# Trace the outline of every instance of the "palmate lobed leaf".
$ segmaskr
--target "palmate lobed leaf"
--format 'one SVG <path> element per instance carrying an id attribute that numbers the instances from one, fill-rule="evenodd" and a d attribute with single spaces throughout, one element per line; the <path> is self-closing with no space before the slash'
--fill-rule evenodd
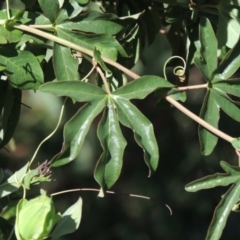
<path id="1" fill-rule="evenodd" d="M 113 96 L 114 101 L 118 111 L 118 116 L 121 123 L 127 127 L 131 128 L 133 130 L 135 139 L 139 146 L 143 149 L 144 153 L 144 159 L 146 163 L 149 168 L 149 176 L 156 171 L 158 165 L 159 157 L 159 152 L 157 142 L 154 135 L 153 126 L 149 120 L 129 101 L 125 99 L 118 96 Z"/>
<path id="2" fill-rule="evenodd" d="M 213 84 L 212 87 L 215 90 L 219 92 L 230 94 L 234 96 L 240 97 L 240 79 L 232 79 L 234 80 L 220 81 L 218 82 Z"/>
<path id="3" fill-rule="evenodd" d="M 117 114 L 113 104 L 110 99 L 108 106 L 105 110 L 102 118 L 99 124 L 97 133 L 103 149 L 103 152 L 99 159 L 95 168 L 94 175 L 95 179 L 100 185 L 103 190 L 105 190 L 109 188 L 116 182 L 120 175 L 122 167 L 123 157 L 124 150 L 126 146 L 126 141 L 122 134 L 119 124 Z"/>
<path id="4" fill-rule="evenodd" d="M 97 116 L 103 109 L 107 104 L 107 98 L 103 97 L 101 100 L 88 103 L 81 107 L 75 115 L 68 121 L 64 127 L 64 141 L 63 150 L 52 159 L 52 166 L 55 167 L 61 166 L 70 162 L 74 160 L 78 155 L 83 145 L 86 136 L 93 121 Z"/>

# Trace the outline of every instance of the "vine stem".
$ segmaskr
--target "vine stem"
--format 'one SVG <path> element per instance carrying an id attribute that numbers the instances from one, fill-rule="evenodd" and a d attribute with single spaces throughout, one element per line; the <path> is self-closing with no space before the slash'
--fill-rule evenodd
<path id="1" fill-rule="evenodd" d="M 100 75 L 102 79 L 106 89 L 106 91 L 108 94 L 112 94 L 111 93 L 108 82 L 107 81 L 107 80 L 104 75 L 100 67 L 97 66 L 96 69 L 97 71 Z"/>
<path id="2" fill-rule="evenodd" d="M 105 193 L 110 194 L 120 195 L 125 196 L 137 198 L 148 200 L 150 200 L 159 203 L 164 204 L 168 209 L 170 213 L 171 216 L 172 214 L 172 210 L 169 205 L 168 205 L 161 201 L 147 196 L 134 194 L 122 193 L 120 193 L 112 191 L 105 191 Z M 71 192 L 85 191 L 100 192 L 101 190 L 102 189 L 86 188 L 78 188 L 76 189 L 72 189 L 58 192 L 51 194 L 51 197 Z"/>
<path id="3" fill-rule="evenodd" d="M 26 25 L 14 25 L 14 27 L 20 30 L 26 31 L 37 35 L 53 41 L 86 54 L 94 58 L 93 51 L 87 49 L 70 42 L 48 33 L 42 31 L 37 29 L 35 29 Z M 194 114 L 179 103 L 171 97 L 170 96 L 166 96 L 166 100 L 185 114 L 195 121 L 216 135 L 224 139 L 229 142 L 231 142 L 234 138 L 222 132 Z M 135 80 L 141 77 L 137 74 L 126 68 L 120 64 L 106 57 L 102 57 L 103 61 L 115 67 L 123 72 L 127 75 Z"/>
<path id="4" fill-rule="evenodd" d="M 169 102 L 174 106 L 184 113 L 186 115 L 192 119 L 197 122 L 204 127 L 216 135 L 231 143 L 232 142 L 234 138 L 228 135 L 214 127 L 196 115 L 187 109 L 175 100 L 169 96 L 167 96 L 166 99 Z"/>
<path id="5" fill-rule="evenodd" d="M 196 89 L 207 88 L 208 86 L 207 82 L 206 84 L 202 84 L 189 86 L 180 87 L 176 88 L 180 91 L 192 90 Z"/>

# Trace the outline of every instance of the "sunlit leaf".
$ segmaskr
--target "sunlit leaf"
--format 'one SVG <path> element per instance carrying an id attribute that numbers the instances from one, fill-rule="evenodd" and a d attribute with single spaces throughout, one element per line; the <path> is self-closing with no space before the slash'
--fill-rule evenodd
<path id="1" fill-rule="evenodd" d="M 92 84 L 78 81 L 62 81 L 60 82 L 52 82 L 44 84 L 39 88 L 39 91 L 50 93 L 51 93 L 57 96 L 67 96 L 77 101 L 81 102 L 85 102 L 99 100 L 103 98 L 106 94 L 106 92 L 102 89 Z"/>
<path id="2" fill-rule="evenodd" d="M 126 141 L 123 136 L 120 128 L 118 120 L 116 111 L 112 102 L 109 102 L 108 107 L 104 112 L 104 114 L 98 128 L 98 137 L 101 143 L 103 150 L 103 152 L 99 159 L 95 169 L 94 176 L 96 180 L 100 185 L 104 189 L 108 189 L 116 182 L 120 175 L 122 167 L 123 157 L 124 150 L 126 145 Z"/>
<path id="3" fill-rule="evenodd" d="M 75 203 L 65 211 L 61 217 L 60 221 L 58 222 L 53 231 L 51 234 L 51 238 L 52 240 L 56 240 L 60 239 L 61 236 L 72 233 L 73 232 L 79 227 L 81 219 L 82 213 L 82 200 L 80 197 L 76 203 Z"/>
<path id="4" fill-rule="evenodd" d="M 155 171 L 158 165 L 159 157 L 159 152 L 157 143 L 155 137 L 152 124 L 134 105 L 127 100 L 114 95 L 115 104 L 118 110 L 118 114 L 120 122 L 124 125 L 132 129 L 134 133 L 135 140 L 142 149 L 143 147 L 144 154 L 144 158 L 146 163 L 149 168 L 149 176 Z"/>
<path id="5" fill-rule="evenodd" d="M 101 100 L 85 104 L 67 123 L 64 128 L 64 143 L 62 151 L 53 158 L 52 166 L 57 167 L 66 164 L 75 159 L 78 155 L 83 145 L 86 136 L 89 130 L 91 124 L 95 118 L 103 109 L 106 105 L 108 100 L 104 96 Z"/>
<path id="6" fill-rule="evenodd" d="M 175 86 L 166 80 L 160 77 L 154 76 L 144 76 L 142 77 L 137 79 L 118 89 L 112 93 L 115 97 L 115 98 L 120 97 L 126 99 L 142 99 L 152 92 L 160 88 L 172 88 Z"/>

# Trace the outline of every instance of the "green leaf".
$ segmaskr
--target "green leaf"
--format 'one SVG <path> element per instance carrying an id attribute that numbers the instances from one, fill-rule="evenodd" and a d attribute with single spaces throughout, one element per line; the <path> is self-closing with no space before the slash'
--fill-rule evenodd
<path id="1" fill-rule="evenodd" d="M 120 175 L 122 167 L 123 157 L 124 150 L 126 145 L 126 141 L 123 136 L 120 128 L 116 112 L 113 103 L 109 102 L 108 107 L 104 112 L 103 116 L 98 128 L 98 137 L 101 143 L 103 150 L 103 152 L 98 161 L 95 169 L 94 176 L 96 180 L 103 189 L 109 189 L 116 182 Z"/>
<path id="2" fill-rule="evenodd" d="M 29 89 L 35 90 L 44 82 L 43 73 L 40 65 L 38 61 L 35 56 L 31 53 L 26 51 L 19 51 L 18 53 L 14 53 L 12 50 L 8 52 L 6 49 L 0 48 L 0 63 L 7 67 L 4 71 L 4 72 L 9 78 L 10 82 L 13 87 L 26 90 Z M 13 55 L 17 54 L 17 56 Z"/>
<path id="3" fill-rule="evenodd" d="M 217 36 L 219 48 L 220 48 L 226 44 L 229 48 L 231 48 L 239 41 L 240 29 L 239 12 L 239 8 L 232 5 L 231 5 L 233 1 L 230 1 L 220 0 L 219 5 L 218 3 L 219 19 L 218 26 L 216 36 Z M 237 1 L 235 6 L 239 6 L 239 1 Z"/>
<path id="4" fill-rule="evenodd" d="M 101 100 L 106 94 L 106 92 L 102 89 L 92 84 L 78 81 L 63 81 L 59 82 L 52 82 L 44 84 L 39 88 L 39 91 L 44 92 L 51 93 L 57 96 L 67 96 L 79 102 L 86 102 L 90 101 Z"/>
<path id="5" fill-rule="evenodd" d="M 221 161 L 220 164 L 224 171 L 229 173 L 233 175 L 239 175 L 240 171 L 240 167 L 233 166 L 227 163 L 228 162 Z"/>
<path id="6" fill-rule="evenodd" d="M 54 43 L 53 56 L 53 61 L 54 69 L 57 80 L 66 80 L 64 81 L 71 80 L 79 80 L 78 66 L 78 62 L 77 59 L 74 59 L 69 48 L 56 43 Z"/>
<path id="7" fill-rule="evenodd" d="M 203 17 L 200 21 L 200 39 L 201 45 L 200 52 L 201 58 L 196 57 L 194 60 L 196 65 L 202 72 L 206 80 L 207 81 L 211 81 L 214 72 L 217 68 L 218 61 L 217 58 L 217 42 L 214 31 L 213 30 L 210 22 L 207 18 Z"/>
<path id="8" fill-rule="evenodd" d="M 121 98 L 130 99 L 142 99 L 146 97 L 149 94 L 157 89 L 162 88 L 171 88 L 175 87 L 171 83 L 164 79 L 160 77 L 154 76 L 144 76 L 142 77 L 137 79 L 120 88 L 113 92 L 114 98 L 121 97 Z"/>
<path id="9" fill-rule="evenodd" d="M 234 148 L 239 151 L 240 151 L 240 138 L 234 138 L 231 143 Z"/>
<path id="10" fill-rule="evenodd" d="M 230 77 L 239 69 L 240 65 L 240 57 L 239 53 L 240 49 L 240 41 L 238 41 L 236 45 L 231 49 L 228 52 L 224 57 L 217 70 L 216 79 L 222 79 L 226 80 Z"/>
<path id="11" fill-rule="evenodd" d="M 63 150 L 53 158 L 53 162 L 52 166 L 57 167 L 68 163 L 76 158 L 81 150 L 86 136 L 89 130 L 90 126 L 93 121 L 103 109 L 107 103 L 107 98 L 103 96 L 101 100 L 85 104 L 66 124 L 64 128 L 64 143 Z"/>
<path id="12" fill-rule="evenodd" d="M 235 96 L 240 97 L 240 81 L 238 78 L 237 80 L 233 80 L 223 81 L 218 82 L 212 85 L 212 89 L 213 89 L 223 94 L 227 93 Z"/>
<path id="13" fill-rule="evenodd" d="M 87 4 L 89 1 L 90 0 L 75 0 L 80 4 Z"/>
<path id="14" fill-rule="evenodd" d="M 57 34 L 57 36 L 66 40 L 84 47 L 93 51 L 95 48 L 100 51 L 103 56 L 110 58 L 116 61 L 118 52 L 124 57 L 127 57 L 127 54 L 123 48 L 116 39 L 111 36 L 102 34 L 86 34 L 79 32 L 72 32 L 68 30 L 64 30 L 57 27 L 55 27 Z"/>
<path id="15" fill-rule="evenodd" d="M 82 215 L 82 200 L 80 197 L 77 202 L 67 209 L 63 214 L 60 221 L 58 222 L 53 231 L 51 234 L 51 238 L 52 240 L 56 240 L 60 239 L 61 236 L 72 233 L 73 232 L 79 227 Z"/>
<path id="16" fill-rule="evenodd" d="M 82 14 L 75 18 L 71 21 L 67 21 L 57 25 L 57 27 L 62 29 L 63 30 L 77 30 L 82 32 L 102 34 L 115 35 L 121 31 L 124 27 L 124 23 L 127 21 L 121 20 L 116 16 L 116 15 L 108 13 L 103 13 L 92 11 L 91 11 L 84 14 Z"/>
<path id="17" fill-rule="evenodd" d="M 205 177 L 194 181 L 186 185 L 185 190 L 189 192 L 195 192 L 200 190 L 213 188 L 219 186 L 226 186 L 230 184 L 236 183 L 239 179 L 240 181 L 240 174 L 236 175 L 232 175 L 228 173 L 227 174 L 223 174 L 217 173 L 216 174 L 208 176 Z"/>
<path id="18" fill-rule="evenodd" d="M 220 115 L 219 116 L 219 111 L 220 109 L 218 103 L 213 94 L 211 90 L 208 90 L 205 97 L 201 110 L 200 115 L 201 118 L 213 126 L 213 127 L 218 128 L 218 123 Z M 199 128 L 199 137 L 201 149 L 201 153 L 204 155 L 208 155 L 212 152 L 216 145 L 218 140 L 218 137 L 200 125 Z"/>
<path id="19" fill-rule="evenodd" d="M 239 200 L 240 190 L 240 181 L 238 181 L 234 186 L 229 189 L 229 190 L 224 196 L 217 207 L 216 207 L 213 218 L 209 227 L 207 235 L 206 240 L 219 240 L 222 234 L 224 228 L 226 224 L 228 217 L 234 206 Z"/>
<path id="20" fill-rule="evenodd" d="M 45 16 L 53 23 L 54 23 L 57 18 L 59 14 L 60 9 L 59 2 L 58 0 L 50 0 L 52 1 L 46 0 L 38 0 L 40 6 Z"/>
<path id="21" fill-rule="evenodd" d="M 8 178 L 6 182 L 2 183 L 0 186 L 0 198 L 1 198 L 10 194 L 18 190 L 21 186 L 20 184 L 28 169 L 29 164 L 27 163 L 26 165 L 16 172 L 9 178 Z"/>
<path id="22" fill-rule="evenodd" d="M 13 29 L 9 30 L 2 25 L 1 27 L 0 25 L 0 33 L 3 43 L 3 44 L 7 42 L 4 41 L 4 37 L 6 39 L 8 43 L 15 43 L 19 41 L 21 37 L 22 33 L 22 31 L 15 29 Z"/>
<path id="23" fill-rule="evenodd" d="M 15 131 L 19 119 L 21 107 L 21 100 L 22 94 L 21 90 L 17 89 L 12 89 L 9 85 L 8 88 L 6 92 L 5 105 L 3 106 L 2 127 L 1 129 L 0 127 L 0 149 L 6 145 L 11 139 Z"/>
<path id="24" fill-rule="evenodd" d="M 152 124 L 134 105 L 127 100 L 117 96 L 113 96 L 118 112 L 119 119 L 122 124 L 132 129 L 133 130 L 135 139 L 138 144 L 144 151 L 144 158 L 146 163 L 149 168 L 149 176 L 157 169 L 159 158 L 159 152 L 157 143 L 155 137 Z"/>
<path id="25" fill-rule="evenodd" d="M 236 121 L 240 122 L 240 109 L 235 105 L 234 105 L 231 101 L 227 96 L 228 95 L 221 93 L 223 92 L 219 92 L 214 89 L 212 89 L 211 92 L 214 96 L 214 98 L 217 103 L 224 112 Z"/>

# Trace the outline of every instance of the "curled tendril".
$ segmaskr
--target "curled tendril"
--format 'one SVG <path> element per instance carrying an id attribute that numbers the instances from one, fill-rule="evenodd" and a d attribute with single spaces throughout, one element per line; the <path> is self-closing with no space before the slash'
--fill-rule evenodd
<path id="1" fill-rule="evenodd" d="M 186 77 L 185 75 L 186 67 L 186 63 L 184 59 L 182 57 L 178 56 L 173 56 L 169 58 L 165 63 L 163 69 L 164 78 L 167 80 L 166 71 L 166 67 L 169 62 L 173 59 L 178 58 L 182 60 L 183 62 L 183 66 L 178 66 L 173 69 L 173 74 L 179 78 L 180 82 L 184 82 Z"/>

